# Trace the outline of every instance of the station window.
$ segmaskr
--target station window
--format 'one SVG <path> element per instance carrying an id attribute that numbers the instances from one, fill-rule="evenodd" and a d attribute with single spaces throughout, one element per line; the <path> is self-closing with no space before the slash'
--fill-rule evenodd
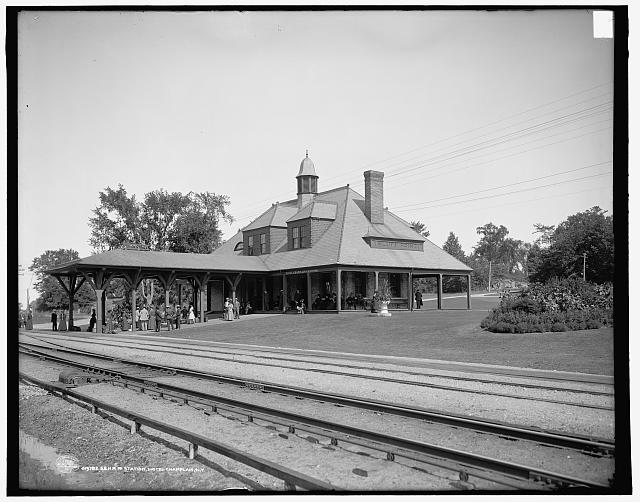
<path id="1" fill-rule="evenodd" d="M 267 252 L 266 235 L 267 234 L 264 233 L 260 234 L 260 244 L 261 254 L 266 254 Z"/>
<path id="2" fill-rule="evenodd" d="M 248 255 L 253 255 L 253 247 L 254 243 L 253 236 L 249 236 L 248 239 Z"/>
<path id="3" fill-rule="evenodd" d="M 296 249 L 300 247 L 300 228 L 298 227 L 293 227 L 292 232 L 293 248 Z"/>

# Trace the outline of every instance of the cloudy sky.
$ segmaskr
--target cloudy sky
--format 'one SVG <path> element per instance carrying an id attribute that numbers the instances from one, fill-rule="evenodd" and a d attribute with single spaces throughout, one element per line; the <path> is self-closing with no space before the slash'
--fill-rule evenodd
<path id="1" fill-rule="evenodd" d="M 83 257 L 90 254 L 88 222 L 102 189 L 120 184 L 139 198 L 157 188 L 183 192 L 206 191 L 229 195 L 234 223 L 223 227 L 228 238 L 274 202 L 296 198 L 295 177 L 306 148 L 315 164 L 321 191 L 348 184 L 363 194 L 363 170 L 385 171 L 385 205 L 407 220 L 422 220 L 431 232 L 430 240 L 441 246 L 452 230 L 469 253 L 478 240 L 475 228 L 489 222 L 506 225 L 512 237 L 532 242 L 533 223 L 558 224 L 569 215 L 597 205 L 612 212 L 613 39 L 594 38 L 591 10 L 487 12 L 473 10 L 407 12 L 25 12 L 19 20 L 19 262 L 26 267 L 46 249 L 75 248 Z M 31 276 L 20 278 L 21 302 Z"/>

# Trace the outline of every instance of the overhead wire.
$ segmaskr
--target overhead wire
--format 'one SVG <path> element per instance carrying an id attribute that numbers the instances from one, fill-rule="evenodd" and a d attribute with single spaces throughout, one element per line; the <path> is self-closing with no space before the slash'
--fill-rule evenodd
<path id="1" fill-rule="evenodd" d="M 569 170 L 538 177 L 498 186 L 457 195 L 455 195 L 429 201 L 429 203 L 439 202 L 442 201 L 486 192 L 533 182 L 582 170 L 610 163 L 612 163 L 612 160 L 605 161 L 588 165 Z M 402 206 L 396 206 L 395 209 L 405 208 L 422 205 L 424 202 L 409 204 Z"/>
<path id="2" fill-rule="evenodd" d="M 427 209 L 465 203 L 472 202 L 489 198 L 505 196 L 549 187 L 583 180 L 611 174 L 611 170 L 603 173 L 562 181 L 545 185 L 513 191 L 500 194 L 496 194 L 465 200 L 446 203 L 445 204 L 429 205 L 429 203 L 425 206 L 418 207 L 410 209 L 403 209 L 397 210 L 393 209 L 394 211 L 399 213 L 411 211 L 415 211 L 417 209 Z"/>
<path id="3" fill-rule="evenodd" d="M 610 83 L 604 83 L 569 95 L 508 116 L 490 123 L 463 132 L 431 143 L 388 158 L 365 165 L 364 167 L 381 164 L 385 162 L 431 146 L 449 140 L 480 130 L 541 108 L 566 100 L 570 98 L 612 84 Z M 605 93 L 579 102 L 568 105 L 533 118 L 529 118 L 524 121 L 499 129 L 502 130 L 552 113 L 556 113 L 560 110 L 574 106 L 609 94 Z M 566 115 L 567 117 L 585 112 L 605 105 L 607 103 L 602 104 Z M 238 217 L 235 221 L 243 221 L 251 218 L 253 216 Z M 539 127 L 545 123 L 541 123 L 525 129 L 529 129 Z M 344 176 L 344 173 L 334 177 L 326 178 L 329 180 Z M 548 122 L 560 120 L 565 117 L 557 117 Z M 484 137 L 498 131 L 494 131 L 478 137 Z M 261 201 L 250 205 L 252 207 L 262 203 Z M 515 131 L 504 136 L 516 134 L 519 131 Z M 464 149 L 472 148 L 475 145 L 470 145 Z M 579 117 L 574 120 L 579 120 L 586 117 Z M 273 199 L 265 199 L 266 202 Z M 496 138 L 488 141 L 495 141 Z M 463 142 L 456 144 L 462 144 Z"/>

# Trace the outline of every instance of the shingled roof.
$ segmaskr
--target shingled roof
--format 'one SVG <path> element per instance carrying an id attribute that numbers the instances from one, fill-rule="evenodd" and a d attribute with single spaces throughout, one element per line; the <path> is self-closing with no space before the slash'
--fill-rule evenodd
<path id="1" fill-rule="evenodd" d="M 288 220 L 297 220 L 299 215 L 310 215 L 314 204 L 320 207 L 335 206 L 335 220 L 312 247 L 292 250 L 288 250 L 286 237 L 279 242 L 271 242 L 271 253 L 260 256 L 268 270 L 275 271 L 293 269 L 300 269 L 332 265 L 349 265 L 371 267 L 400 268 L 409 268 L 427 270 L 442 270 L 469 273 L 470 268 L 415 231 L 408 223 L 391 212 L 385 209 L 384 224 L 371 224 L 364 212 L 364 197 L 347 186 L 317 194 L 313 202 L 303 208 Z M 367 237 L 417 242 L 423 242 L 423 251 L 372 248 L 367 241 Z M 256 257 L 242 256 L 242 251 L 234 251 L 235 245 L 243 239 L 239 232 L 211 255 L 216 256 L 234 256 L 243 259 Z M 293 200 L 278 205 L 290 209 L 297 202 Z M 251 228 L 260 228 L 252 224 Z"/>
<path id="2" fill-rule="evenodd" d="M 58 274 L 85 269 L 106 268 L 159 269 L 182 271 L 236 271 L 267 272 L 268 270 L 262 260 L 258 257 L 252 256 L 222 255 L 187 253 L 180 253 L 156 251 L 149 251 L 126 249 L 116 249 L 64 263 L 50 269 L 47 273 Z"/>

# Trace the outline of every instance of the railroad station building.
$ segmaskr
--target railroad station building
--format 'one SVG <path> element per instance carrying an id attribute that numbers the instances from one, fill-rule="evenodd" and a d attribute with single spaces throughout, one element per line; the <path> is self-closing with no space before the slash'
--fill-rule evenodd
<path id="1" fill-rule="evenodd" d="M 194 289 L 195 307 L 201 321 L 222 311 L 225 298 L 237 297 L 244 303 L 250 302 L 254 311 L 275 312 L 294 310 L 295 302 L 304 301 L 306 312 L 341 312 L 366 308 L 381 281 L 386 281 L 392 290 L 390 308 L 411 310 L 413 306 L 413 278 L 436 277 L 438 288 L 437 306 L 442 307 L 442 276 L 464 276 L 467 284 L 467 308 L 470 308 L 470 268 L 426 239 L 406 222 L 384 207 L 384 173 L 371 170 L 364 172 L 365 189 L 364 197 L 347 185 L 321 192 L 315 166 L 307 154 L 300 165 L 296 179 L 297 197 L 290 200 L 273 204 L 211 254 L 172 253 L 128 248 L 111 250 L 64 264 L 47 271 L 59 280 L 73 301 L 73 295 L 86 280 L 95 289 L 98 308 L 98 329 L 101 329 L 106 286 L 113 277 L 124 278 L 130 286 L 135 310 L 135 292 L 142 279 L 155 278 L 165 289 L 168 304 L 170 287 L 176 282 L 189 285 Z"/>

